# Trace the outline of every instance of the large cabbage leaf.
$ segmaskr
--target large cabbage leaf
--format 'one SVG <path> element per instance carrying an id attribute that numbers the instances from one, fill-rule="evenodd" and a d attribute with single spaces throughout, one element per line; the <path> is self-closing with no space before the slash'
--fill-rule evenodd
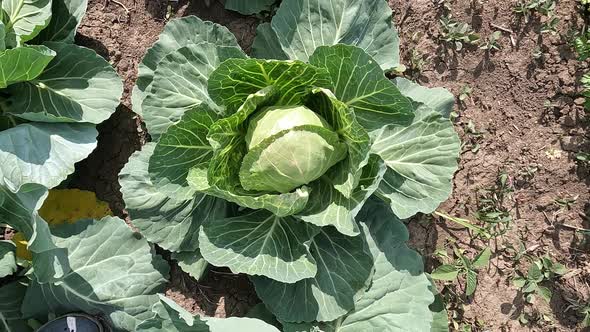
<path id="1" fill-rule="evenodd" d="M 110 117 L 114 112 L 118 104 L 122 91 L 122 82 L 110 64 L 92 50 L 83 47 L 65 43 L 47 42 L 43 44 L 56 52 L 56 56 L 39 76 L 32 80 L 25 82 L 11 85 L 6 89 L 10 96 L 7 101 L 7 113 L 32 121 L 57 122 L 84 122 L 98 124 Z"/>
<path id="2" fill-rule="evenodd" d="M 349 237 L 342 234 L 330 227 L 325 227 L 314 237 L 309 246 L 312 257 L 318 263 L 316 275 L 312 278 L 304 279 L 292 284 L 283 283 L 264 277 L 252 277 L 257 293 L 272 313 L 276 315 L 280 320 L 289 322 L 312 321 L 331 321 L 345 314 L 354 307 L 354 297 L 363 291 L 370 282 L 373 270 L 373 260 L 362 237 Z"/>
<path id="3" fill-rule="evenodd" d="M 49 41 L 73 43 L 76 32 L 86 11 L 88 0 L 52 0 L 52 16 L 49 23 L 41 32 L 34 41 L 39 43 Z"/>
<path id="4" fill-rule="evenodd" d="M 150 87 L 152 93 L 148 94 L 142 102 L 142 112 L 148 129 L 153 139 L 157 139 L 170 125 L 178 121 L 186 111 L 191 109 L 200 104 L 205 104 L 217 112 L 222 112 L 210 98 L 207 91 L 208 79 L 212 71 L 218 67 L 220 63 L 229 58 L 240 58 L 245 56 L 241 49 L 231 46 L 221 46 L 211 43 L 203 42 L 198 44 L 190 44 L 173 51 L 165 56 L 159 63 L 153 75 L 154 79 Z"/>
<path id="5" fill-rule="evenodd" d="M 3 161 L 0 165 L 0 185 L 9 188 L 13 191 L 18 191 L 20 187 L 28 183 L 37 183 L 49 188 L 57 186 L 70 174 L 74 172 L 74 164 L 88 156 L 95 149 L 97 132 L 94 126 L 89 124 L 61 124 L 39 123 L 27 123 L 0 132 L 0 157 Z"/>
<path id="6" fill-rule="evenodd" d="M 0 287 L 0 331 L 5 332 L 29 332 L 33 330 L 28 324 L 26 319 L 22 316 L 21 307 L 26 290 L 26 286 L 18 281 L 15 281 Z"/>
<path id="7" fill-rule="evenodd" d="M 277 54 L 276 49 L 280 47 L 289 59 L 307 61 L 318 47 L 339 44 L 353 45 L 363 49 L 376 60 L 382 70 L 391 70 L 399 64 L 399 37 L 391 21 L 392 12 L 385 0 L 350 0 L 328 1 L 300 0 L 284 0 L 272 20 L 271 25 L 275 33 L 264 34 L 255 38 L 265 38 L 264 42 L 255 41 L 253 52 L 255 57 L 266 58 L 272 58 Z"/>
<path id="8" fill-rule="evenodd" d="M 64 249 L 57 246 L 52 238 L 48 225 L 39 215 L 38 212 L 47 195 L 47 189 L 40 185 L 28 184 L 21 187 L 19 191 L 14 193 L 0 185 L 0 219 L 14 229 L 22 233 L 28 241 L 28 248 L 33 254 L 34 273 L 40 282 L 46 282 L 58 280 L 64 276 L 69 270 L 68 262 L 66 257 L 67 253 Z"/>
<path id="9" fill-rule="evenodd" d="M 412 331 L 416 332 L 429 331 L 433 316 L 429 309 L 429 305 L 433 302 L 433 295 L 429 288 L 431 283 L 423 270 L 422 258 L 414 251 L 407 247 L 406 242 L 409 238 L 408 231 L 400 220 L 394 215 L 386 204 L 376 199 L 371 199 L 365 206 L 358 217 L 363 228 L 363 233 L 375 263 L 375 270 L 370 287 L 361 295 L 357 297 L 352 310 L 342 317 L 332 322 L 300 324 L 284 323 L 284 332 L 307 331 L 311 332 L 318 328 L 326 332 L 338 331 L 345 332 L 370 331 Z"/>
<path id="10" fill-rule="evenodd" d="M 10 241 L 2 240 L 0 243 L 0 278 L 3 278 L 14 273 L 17 269 L 15 251 L 16 247 L 15 244 Z"/>
<path id="11" fill-rule="evenodd" d="M 377 194 L 390 202 L 394 213 L 401 218 L 408 218 L 419 212 L 426 213 L 431 213 L 449 196 L 452 188 L 452 177 L 457 168 L 457 162 L 460 150 L 460 142 L 451 122 L 440 113 L 422 104 L 416 111 L 414 120 L 410 126 L 391 125 L 384 128 L 375 135 L 372 147 L 372 152 L 380 156 L 389 168 L 386 173 L 379 187 Z"/>
<path id="12" fill-rule="evenodd" d="M 139 151 L 133 154 L 119 175 L 121 188 L 128 212 L 133 220 L 133 223 L 150 242 L 156 243 L 165 249 L 177 252 L 188 251 L 195 251 L 198 247 L 198 234 L 201 223 L 211 218 L 224 218 L 227 214 L 225 201 L 201 194 L 186 200 L 180 200 L 159 192 L 151 182 L 148 171 L 148 162 L 154 151 L 155 143 L 148 143 Z"/>
<path id="13" fill-rule="evenodd" d="M 157 140 L 159 134 L 164 133 L 168 126 L 177 121 L 182 115 L 181 109 L 186 110 L 189 105 L 195 106 L 195 100 L 204 100 L 198 98 L 209 98 L 205 95 L 200 94 L 198 90 L 206 90 L 206 81 L 209 75 L 224 58 L 217 56 L 226 53 L 237 57 L 237 53 L 242 52 L 234 36 L 226 27 L 210 22 L 205 22 L 194 16 L 189 16 L 183 18 L 171 20 L 166 26 L 159 39 L 147 52 L 139 66 L 139 73 L 132 97 L 133 108 L 136 113 L 143 115 L 153 140 Z M 160 71 L 164 78 L 162 90 L 152 88 L 157 69 L 162 64 Z M 178 71 L 178 66 L 172 60 L 198 62 L 194 65 L 183 66 L 184 70 Z M 179 79 L 182 83 L 178 87 L 183 89 L 178 93 L 170 89 L 170 84 L 174 84 Z M 153 105 L 145 111 L 143 103 L 149 97 Z M 160 98 L 167 98 L 172 104 L 162 104 Z M 189 84 L 197 88 L 190 91 L 185 89 Z M 190 75 L 192 81 L 185 81 L 184 75 Z M 153 94 L 161 93 L 166 95 L 154 97 L 149 96 Z"/>
<path id="14" fill-rule="evenodd" d="M 153 255 L 152 250 L 145 239 L 137 237 L 122 220 L 112 217 L 106 217 L 100 220 L 85 219 L 72 224 L 68 223 L 52 229 L 56 245 L 67 250 L 67 256 L 71 269 L 59 282 L 41 283 L 34 275 L 31 280 L 24 299 L 22 309 L 25 317 L 34 317 L 42 321 L 46 320 L 49 313 L 60 315 L 72 312 L 84 312 L 90 314 L 99 314 L 107 316 L 116 331 L 134 331 L 137 324 L 154 316 L 150 309 L 158 299 L 155 294 L 162 289 L 167 277 L 167 264 L 159 257 Z"/>
<path id="15" fill-rule="evenodd" d="M 6 50 L 0 54 L 0 88 L 6 88 L 8 85 L 20 82 L 32 80 L 41 74 L 51 60 L 55 57 L 56 53 L 45 46 L 24 46 Z"/>
<path id="16" fill-rule="evenodd" d="M 152 309 L 157 316 L 138 325 L 136 332 L 157 332 L 161 331 L 174 332 L 221 332 L 232 331 L 255 332 L 278 332 L 279 330 L 261 320 L 250 318 L 236 318 L 238 317 L 224 318 L 206 317 L 194 316 L 170 299 L 160 294 L 160 301 L 154 305 Z"/>
<path id="17" fill-rule="evenodd" d="M 389 124 L 408 124 L 413 117 L 413 107 L 410 99 L 402 95 L 394 83 L 387 79 L 376 61 L 367 53 L 358 47 L 346 45 L 338 45 L 334 46 L 319 46 L 309 58 L 309 62 L 317 67 L 324 68 L 328 71 L 331 77 L 334 94 L 341 102 L 354 109 L 357 120 L 369 131 L 377 130 Z"/>
<path id="18" fill-rule="evenodd" d="M 203 224 L 199 237 L 201 252 L 204 258 L 211 264 L 221 266 L 227 266 L 235 273 L 246 273 L 250 275 L 262 275 L 286 283 L 292 283 L 307 278 L 314 277 L 317 272 L 316 262 L 310 255 L 307 244 L 319 231 L 316 227 L 292 217 L 279 217 L 266 210 L 259 210 L 249 213 L 230 218 L 209 221 Z"/>
<path id="19" fill-rule="evenodd" d="M 6 39 L 10 40 L 13 47 L 23 45 L 21 44 L 32 39 L 43 29 L 47 26 L 51 19 L 52 15 L 52 0 L 5 0 L 1 3 L 4 17 L 3 22 L 5 26 Z M 12 41 L 14 39 L 14 45 Z"/>

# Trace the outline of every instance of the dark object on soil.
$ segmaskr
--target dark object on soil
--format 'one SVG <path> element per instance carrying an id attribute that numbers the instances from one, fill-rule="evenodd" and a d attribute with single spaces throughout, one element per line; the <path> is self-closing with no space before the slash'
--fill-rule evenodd
<path id="1" fill-rule="evenodd" d="M 55 319 L 47 323 L 40 328 L 37 332 L 65 332 L 63 331 L 72 332 L 109 332 L 112 330 L 105 323 L 89 315 L 77 313 L 66 315 Z"/>

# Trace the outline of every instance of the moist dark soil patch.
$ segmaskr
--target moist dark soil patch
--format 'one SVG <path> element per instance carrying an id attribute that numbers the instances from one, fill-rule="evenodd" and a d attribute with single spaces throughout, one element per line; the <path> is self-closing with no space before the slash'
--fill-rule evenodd
<path id="1" fill-rule="evenodd" d="M 517 1 L 499 1 L 445 0 L 456 20 L 469 23 L 484 39 L 502 26 L 501 50 L 490 52 L 471 46 L 458 51 L 441 40 L 440 18 L 447 13 L 431 0 L 389 0 L 400 34 L 403 63 L 410 68 L 408 76 L 429 87 L 445 87 L 458 96 L 465 85 L 474 91 L 456 106 L 456 126 L 465 145 L 455 179 L 453 196 L 438 209 L 453 216 L 475 220 L 474 214 L 481 206 L 481 191 L 494 186 L 501 171 L 506 173 L 513 191 L 503 204 L 513 220 L 503 240 L 513 242 L 520 238 L 539 255 L 546 253 L 566 265 L 573 272 L 550 286 L 555 294 L 550 304 L 537 300 L 534 306 L 554 321 L 523 327 L 518 321 L 519 314 L 527 309 L 521 300 L 522 294 L 510 283 L 515 268 L 498 253 L 494 255 L 490 268 L 479 273 L 480 282 L 474 297 L 466 300 L 463 322 L 481 320 L 488 331 L 573 330 L 581 317 L 568 308 L 567 298 L 575 297 L 587 303 L 590 297 L 588 251 L 571 227 L 590 228 L 586 216 L 590 207 L 588 170 L 575 162 L 575 153 L 588 150 L 588 132 L 580 95 L 579 77 L 589 69 L 587 63 L 577 61 L 565 37 L 572 28 L 580 29 L 582 22 L 573 1 L 558 1 L 556 13 L 561 19 L 555 35 L 539 32 L 545 19 L 537 17 L 525 24 L 512 10 Z M 111 118 L 99 126 L 99 147 L 88 159 L 78 164 L 71 186 L 96 192 L 99 198 L 108 202 L 117 215 L 126 218 L 117 175 L 132 153 L 150 139 L 139 119 L 130 109 L 130 94 L 137 75 L 137 67 L 146 51 L 157 39 L 166 22 L 167 6 L 165 2 L 137 0 L 120 0 L 121 4 L 90 0 L 88 11 L 77 36 L 79 43 L 95 50 L 110 61 L 125 81 L 125 90 L 121 105 Z M 231 275 L 227 270 L 213 269 L 202 282 L 196 282 L 172 263 L 171 280 L 167 294 L 191 312 L 219 316 L 234 315 L 241 316 L 258 301 L 247 277 Z M 482 248 L 482 242 L 474 241 L 465 230 L 452 223 L 423 216 L 409 222 L 411 245 L 423 254 L 429 271 L 440 262 L 432 256 L 433 252 L 453 242 L 472 253 Z M 225 11 L 219 1 L 212 1 L 211 8 L 198 1 L 181 1 L 172 16 L 195 15 L 227 26 L 236 36 L 241 46 L 249 52 L 258 19 Z M 557 199 L 578 197 L 567 209 L 556 204 Z M 425 61 L 421 71 L 411 68 L 410 64 L 417 56 Z M 491 247 L 497 251 L 500 243 L 494 242 Z"/>

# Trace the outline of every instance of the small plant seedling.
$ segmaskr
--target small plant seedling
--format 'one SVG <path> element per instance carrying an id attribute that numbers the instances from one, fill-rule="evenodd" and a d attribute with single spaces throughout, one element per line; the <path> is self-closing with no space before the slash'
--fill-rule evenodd
<path id="1" fill-rule="evenodd" d="M 579 312 L 583 315 L 582 326 L 583 328 L 587 328 L 590 327 L 590 304 L 589 304 L 582 308 L 581 308 Z"/>
<path id="2" fill-rule="evenodd" d="M 578 154 L 577 152 L 576 159 L 577 161 L 584 164 L 589 164 L 590 162 L 590 154 L 586 152 L 579 152 Z"/>
<path id="3" fill-rule="evenodd" d="M 533 303 L 536 294 L 547 302 L 550 302 L 552 295 L 552 291 L 548 287 L 541 285 L 544 282 L 553 280 L 567 272 L 567 268 L 562 264 L 553 262 L 547 255 L 534 261 L 529 268 L 526 275 L 520 274 L 513 279 L 513 284 L 520 289 L 524 293 L 526 302 Z"/>
<path id="4" fill-rule="evenodd" d="M 498 41 L 501 37 L 501 31 L 494 31 L 488 38 L 480 47 L 480 49 L 485 49 L 483 50 L 489 51 L 500 50 L 500 44 L 499 46 Z"/>
<path id="5" fill-rule="evenodd" d="M 512 218 L 508 209 L 504 205 L 505 200 L 509 198 L 514 189 L 512 179 L 506 172 L 502 171 L 499 174 L 495 185 L 491 188 L 480 191 L 478 198 L 478 209 L 474 215 L 476 219 L 480 220 L 485 224 L 484 229 L 494 237 L 503 236 L 511 227 Z"/>
<path id="6" fill-rule="evenodd" d="M 464 84 L 466 85 L 463 85 L 459 93 L 459 99 L 461 102 L 465 102 L 468 98 L 470 98 L 473 91 L 473 90 L 468 84 Z"/>
<path id="7" fill-rule="evenodd" d="M 545 21 L 541 27 L 541 33 L 549 33 L 553 35 L 555 35 L 558 33 L 557 28 L 557 26 L 560 21 L 560 19 L 556 16 L 552 14 L 551 14 L 546 22 Z"/>
<path id="8" fill-rule="evenodd" d="M 466 146 L 474 154 L 478 152 L 480 148 L 480 141 L 483 141 L 484 133 L 477 129 L 474 123 L 470 120 L 464 127 L 464 132 L 468 135 L 468 139 L 463 143 L 464 148 Z"/>
<path id="9" fill-rule="evenodd" d="M 590 303 L 585 301 L 577 296 L 569 296 L 564 293 L 563 298 L 570 304 L 565 308 L 565 312 L 572 310 L 578 313 L 581 318 L 581 322 L 580 324 L 582 328 L 586 328 L 590 327 Z"/>
<path id="10" fill-rule="evenodd" d="M 433 0 L 434 5 L 439 8 L 441 8 L 447 11 L 451 11 L 451 7 L 449 1 L 447 0 Z"/>
<path id="11" fill-rule="evenodd" d="M 521 0 L 513 9 L 514 12 L 518 14 L 523 16 L 525 23 L 528 23 L 533 13 L 538 12 L 543 15 L 548 16 L 552 15 L 554 11 L 556 4 L 555 0 L 531 0 L 527 2 Z"/>
<path id="12" fill-rule="evenodd" d="M 461 218 L 453 217 L 439 211 L 435 211 L 434 214 L 446 220 L 453 222 L 466 228 L 473 232 L 475 237 L 480 237 L 486 239 L 490 239 L 492 236 L 483 228 L 473 224 L 469 220 Z"/>
<path id="13" fill-rule="evenodd" d="M 460 274 L 464 276 L 466 281 L 465 290 L 465 295 L 469 296 L 473 295 L 477 287 L 477 271 L 487 266 L 488 265 L 492 254 L 489 248 L 483 250 L 472 259 L 467 258 L 464 254 L 464 250 L 455 248 L 454 253 L 458 259 L 451 263 L 442 265 L 437 268 L 432 272 L 431 277 L 436 280 L 453 281 L 457 279 Z M 438 254 L 442 259 L 450 260 L 450 257 L 443 251 L 439 251 Z"/>
<path id="14" fill-rule="evenodd" d="M 571 43 L 578 56 L 578 60 L 583 61 L 590 57 L 590 33 L 587 31 L 580 32 L 573 32 L 573 40 Z"/>
<path id="15" fill-rule="evenodd" d="M 513 9 L 514 12 L 523 16 L 524 18 L 525 23 L 528 23 L 529 19 L 530 21 L 531 11 L 532 13 L 531 9 L 528 4 L 521 2 L 519 2 Z"/>
<path id="16" fill-rule="evenodd" d="M 577 198 L 580 196 L 575 195 L 577 196 L 572 197 L 568 197 L 556 198 L 555 200 L 555 204 L 562 208 L 569 210 L 570 210 L 573 205 L 577 202 Z"/>
<path id="17" fill-rule="evenodd" d="M 468 23 L 463 22 L 459 22 L 452 18 L 452 15 L 443 16 L 440 21 L 442 29 L 442 39 L 446 42 L 450 43 L 454 43 L 456 51 L 462 50 L 465 44 L 470 45 L 477 45 L 480 40 L 480 36 L 473 29 Z"/>
<path id="18" fill-rule="evenodd" d="M 543 54 L 542 49 L 538 46 L 533 49 L 532 56 L 535 60 L 538 60 L 542 58 Z"/>
<path id="19" fill-rule="evenodd" d="M 582 85 L 583 89 L 582 95 L 585 99 L 584 106 L 586 110 L 586 111 L 590 110 L 590 73 L 585 73 L 582 77 L 580 81 Z"/>
<path id="20" fill-rule="evenodd" d="M 502 254 L 506 259 L 510 261 L 513 266 L 515 266 L 524 259 L 529 260 L 533 259 L 532 252 L 539 246 L 532 246 L 528 249 L 525 245 L 525 243 L 522 239 L 518 238 L 516 245 L 511 242 L 506 241 L 502 243 Z"/>
<path id="21" fill-rule="evenodd" d="M 427 62 L 428 61 L 423 54 L 416 49 L 412 49 L 411 53 L 410 54 L 410 68 L 414 77 L 419 77 L 422 73 Z"/>

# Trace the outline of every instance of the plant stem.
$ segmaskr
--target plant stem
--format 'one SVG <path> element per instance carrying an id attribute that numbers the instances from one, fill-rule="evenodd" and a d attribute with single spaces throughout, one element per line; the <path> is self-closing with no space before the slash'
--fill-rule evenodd
<path id="1" fill-rule="evenodd" d="M 488 239 L 492 238 L 491 234 L 490 234 L 484 229 L 469 222 L 469 220 L 453 217 L 441 212 L 435 210 L 434 214 L 447 220 L 454 222 L 475 232 L 482 235 Z"/>

